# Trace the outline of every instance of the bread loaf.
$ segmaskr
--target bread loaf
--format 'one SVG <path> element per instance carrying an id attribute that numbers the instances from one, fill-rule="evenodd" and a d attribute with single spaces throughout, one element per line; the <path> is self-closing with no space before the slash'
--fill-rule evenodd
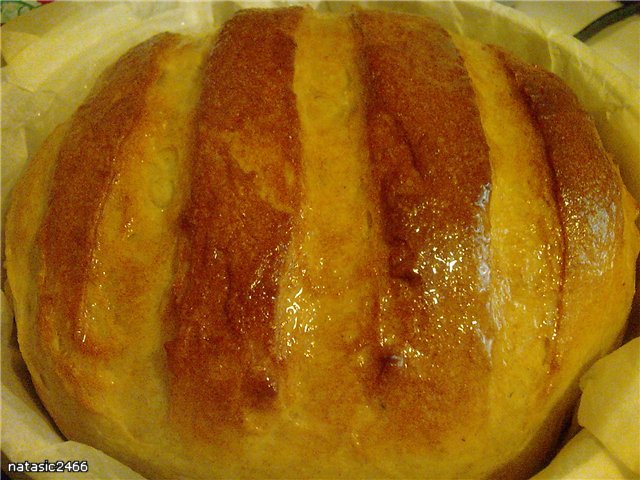
<path id="1" fill-rule="evenodd" d="M 105 72 L 84 105 L 46 140 L 14 191 L 6 228 L 6 263 L 21 349 L 39 396 L 62 432 L 69 438 L 95 446 L 151 478 L 525 478 L 547 462 L 576 400 L 578 376 L 596 359 L 619 343 L 634 292 L 635 264 L 640 242 L 635 220 L 639 208 L 625 188 L 587 113 L 560 79 L 501 50 L 449 33 L 427 18 L 366 10 L 335 16 L 295 7 L 240 12 L 208 39 L 161 34 L 132 49 Z"/>

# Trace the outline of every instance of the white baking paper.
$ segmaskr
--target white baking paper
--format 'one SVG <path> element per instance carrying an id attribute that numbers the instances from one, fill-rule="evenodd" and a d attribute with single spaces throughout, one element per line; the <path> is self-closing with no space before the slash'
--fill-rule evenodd
<path id="1" fill-rule="evenodd" d="M 212 4 L 201 2 L 58 2 L 36 9 L 2 27 L 2 55 L 6 65 L 2 69 L 2 220 L 5 216 L 11 190 L 30 157 L 54 126 L 66 119 L 81 102 L 102 70 L 132 46 L 159 32 L 172 31 L 197 35 L 214 30 L 240 8 L 309 4 L 322 11 L 347 11 L 357 4 L 361 8 L 378 8 L 428 15 L 451 30 L 485 42 L 500 45 L 526 60 L 554 71 L 568 83 L 594 118 L 606 148 L 615 157 L 627 186 L 636 199 L 640 199 L 640 95 L 632 82 L 604 60 L 596 57 L 580 42 L 543 26 L 523 14 L 493 2 L 217 2 Z M 2 298 L 2 438 L 3 468 L 7 461 L 73 459 L 89 461 L 90 471 L 75 476 L 85 479 L 143 478 L 122 464 L 93 448 L 64 440 L 38 401 L 18 349 L 12 315 L 3 293 Z M 640 423 L 636 409 L 629 412 L 611 411 L 611 415 L 626 415 L 631 417 L 606 423 L 606 428 L 586 426 L 560 453 L 552 463 L 538 478 L 638 478 L 637 460 L 640 455 L 640 438 L 628 437 L 634 444 L 625 446 L 625 452 L 616 452 L 615 429 L 628 422 Z M 606 384 L 610 369 L 617 369 L 616 363 L 604 361 L 595 376 Z M 31 478 L 63 478 L 58 474 L 30 474 Z M 588 394 L 591 373 L 586 374 L 583 386 Z M 627 452 L 634 449 L 638 456 L 629 461 Z M 638 322 L 637 307 L 631 322 Z"/>

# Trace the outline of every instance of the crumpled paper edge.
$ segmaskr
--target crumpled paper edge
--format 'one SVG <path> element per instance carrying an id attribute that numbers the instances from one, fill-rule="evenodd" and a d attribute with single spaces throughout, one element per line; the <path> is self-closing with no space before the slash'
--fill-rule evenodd
<path id="1" fill-rule="evenodd" d="M 551 29 L 547 29 L 525 15 L 492 2 L 455 3 L 401 2 L 218 2 L 212 5 L 198 2 L 171 2 L 98 4 L 80 3 L 55 4 L 31 13 L 51 15 L 44 31 L 32 27 L 37 23 L 28 15 L 3 28 L 3 51 L 9 66 L 2 69 L 2 216 L 4 220 L 10 192 L 30 156 L 53 127 L 68 117 L 85 97 L 100 71 L 132 46 L 157 33 L 167 30 L 198 34 L 208 31 L 221 24 L 240 8 L 276 7 L 294 4 L 309 4 L 323 11 L 349 11 L 355 3 L 362 8 L 380 8 L 427 15 L 451 30 L 485 42 L 500 45 L 530 62 L 538 64 L 560 75 L 571 87 L 594 118 L 607 149 L 619 162 L 622 175 L 632 195 L 640 198 L 639 92 L 625 76 L 575 40 Z M 81 478 L 144 478 L 122 464 L 93 448 L 63 439 L 40 404 L 30 383 L 15 340 L 13 317 L 3 293 L 2 300 L 2 411 L 3 455 L 9 460 L 74 459 L 90 459 L 91 470 Z M 605 471 L 614 478 L 639 478 L 608 452 L 604 444 L 586 430 L 582 430 L 537 478 L 601 478 Z M 56 64 L 48 63 L 47 51 L 69 47 L 70 56 Z M 72 45 L 61 43 L 76 31 L 81 36 L 89 23 L 102 26 Z M 83 68 L 77 68 L 77 57 L 90 52 L 92 57 Z M 578 457 L 581 470 L 566 470 L 569 455 L 574 463 Z M 60 478 L 59 474 L 30 474 L 31 479 Z M 47 66 L 33 75 L 34 64 Z M 65 29 L 67 34 L 60 39 L 59 32 Z M 107 22 L 116 15 L 119 22 Z"/>
<path id="2" fill-rule="evenodd" d="M 560 478 L 589 479 L 617 478 L 636 479 L 640 470 L 640 338 L 635 338 L 613 352 L 597 361 L 581 378 L 580 387 L 583 392 L 577 414 L 578 423 L 585 427 L 571 439 L 545 469 L 534 477 L 537 480 Z"/>

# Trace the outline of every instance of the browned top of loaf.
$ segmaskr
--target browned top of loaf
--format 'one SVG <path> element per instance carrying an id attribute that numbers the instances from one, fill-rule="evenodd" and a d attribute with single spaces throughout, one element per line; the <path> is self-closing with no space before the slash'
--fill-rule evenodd
<path id="1" fill-rule="evenodd" d="M 623 312 L 601 322 L 602 301 L 578 302 L 588 289 L 621 290 L 611 279 L 627 269 L 626 216 L 621 183 L 597 136 L 593 123 L 566 86 L 555 76 L 502 52 L 455 37 L 426 18 L 367 11 L 323 19 L 302 8 L 242 12 L 229 21 L 211 44 L 189 44 L 176 35 L 162 34 L 132 50 L 107 72 L 95 92 L 73 117 L 57 151 L 46 207 L 30 254 L 37 259 L 36 351 L 46 351 L 53 365 L 33 367 L 59 377 L 67 394 L 90 412 L 126 410 L 127 396 L 116 385 L 118 375 L 132 392 L 131 405 L 144 405 L 145 374 L 131 370 L 140 361 L 158 376 L 159 425 L 148 442 L 213 445 L 201 455 L 229 474 L 335 474 L 325 462 L 350 460 L 370 474 L 405 475 L 422 465 L 442 475 L 486 475 L 515 460 L 512 472 L 525 474 L 541 462 L 562 422 L 540 434 L 546 418 L 562 418 L 556 407 L 566 399 L 583 364 L 610 346 L 624 323 Z M 159 208 L 145 197 L 146 173 L 169 150 L 171 195 Z M 163 94 L 182 82 L 173 65 L 180 58 L 196 74 L 170 98 Z M 77 426 L 62 413 L 53 415 L 72 438 Z M 106 305 L 119 313 L 107 322 L 90 305 Z M 9 236 L 10 247 L 31 242 L 17 227 Z M 504 124 L 504 136 L 494 131 L 502 110 L 518 120 Z M 500 418 L 502 408 L 515 410 L 522 418 Z M 486 71 L 503 90 L 492 94 Z M 302 459 L 299 465 L 280 452 L 287 449 Z M 156 468 L 128 453 L 143 470 Z M 143 238 L 150 251 L 132 248 Z M 503 428 L 504 439 L 486 447 Z M 127 416 L 133 426 L 145 414 Z M 599 336 L 609 320 L 614 331 Z M 46 386 L 36 385 L 47 403 Z M 167 126 L 179 118 L 181 128 Z"/>
<path id="2" fill-rule="evenodd" d="M 42 334 L 51 336 L 54 329 L 62 336 L 71 338 L 76 346 L 90 356 L 106 353 L 99 344 L 85 337 L 86 331 L 82 314 L 83 294 L 87 281 L 93 253 L 96 247 L 96 225 L 102 221 L 101 210 L 123 160 L 117 153 L 144 111 L 145 99 L 139 92 L 148 90 L 159 74 L 154 59 L 174 38 L 166 34 L 133 49 L 103 75 L 102 82 L 105 87 L 96 89 L 95 93 L 75 114 L 58 153 L 49 196 L 49 205 L 38 233 L 38 240 L 45 274 L 40 284 L 38 317 L 42 327 Z M 56 325 L 52 324 L 53 310 L 64 320 Z"/>
<path id="3" fill-rule="evenodd" d="M 476 400 L 486 395 L 486 377 L 490 361 L 482 337 L 493 337 L 487 296 L 490 228 L 487 208 L 491 181 L 489 157 L 471 82 L 465 70 L 462 59 L 446 31 L 419 18 L 399 17 L 390 20 L 385 15 L 364 12 L 354 17 L 356 40 L 361 56 L 366 112 L 366 127 L 373 185 L 371 199 L 380 222 L 385 260 L 379 267 L 381 276 L 372 301 L 377 307 L 363 342 L 371 348 L 370 361 L 362 367 L 368 396 L 389 411 L 384 430 L 421 443 L 431 442 L 457 422 L 474 422 L 486 406 Z M 408 349 L 421 354 L 407 355 Z"/>
<path id="4" fill-rule="evenodd" d="M 167 358 L 172 377 L 172 391 L 180 412 L 192 415 L 199 431 L 205 432 L 229 425 L 241 426 L 245 409 L 270 407 L 277 396 L 282 367 L 273 349 L 274 315 L 279 276 L 290 240 L 295 211 L 299 209 L 300 188 L 299 177 L 301 150 L 293 83 L 295 46 L 291 37 L 302 11 L 285 11 L 275 13 L 265 12 L 238 16 L 226 24 L 204 65 L 202 90 L 196 113 L 190 196 L 185 206 L 180 226 L 183 237 L 178 254 L 182 261 L 173 291 L 175 302 L 168 313 L 176 327 L 175 337 L 167 344 Z M 271 157 L 251 158 L 242 168 L 229 150 L 234 136 L 249 144 L 263 144 L 279 153 Z M 258 175 L 275 198 L 273 203 L 260 197 L 254 186 Z"/>

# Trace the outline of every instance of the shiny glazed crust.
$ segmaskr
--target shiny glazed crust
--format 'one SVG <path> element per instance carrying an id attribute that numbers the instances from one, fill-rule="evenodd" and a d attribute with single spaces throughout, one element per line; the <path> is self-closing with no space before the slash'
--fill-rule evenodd
<path id="1" fill-rule="evenodd" d="M 623 332 L 634 289 L 635 262 L 640 242 L 635 223 L 637 205 L 627 192 L 590 119 L 565 85 L 555 76 L 496 49 L 448 33 L 426 18 L 370 11 L 332 17 L 301 8 L 240 12 L 213 38 L 195 40 L 171 34 L 160 35 L 133 49 L 108 70 L 83 106 L 45 142 L 15 190 L 7 224 L 7 271 L 16 312 L 20 346 L 40 397 L 65 436 L 100 448 L 152 478 L 307 477 L 464 478 L 528 476 L 548 460 L 576 396 L 576 379 L 593 360 L 613 348 Z"/>

